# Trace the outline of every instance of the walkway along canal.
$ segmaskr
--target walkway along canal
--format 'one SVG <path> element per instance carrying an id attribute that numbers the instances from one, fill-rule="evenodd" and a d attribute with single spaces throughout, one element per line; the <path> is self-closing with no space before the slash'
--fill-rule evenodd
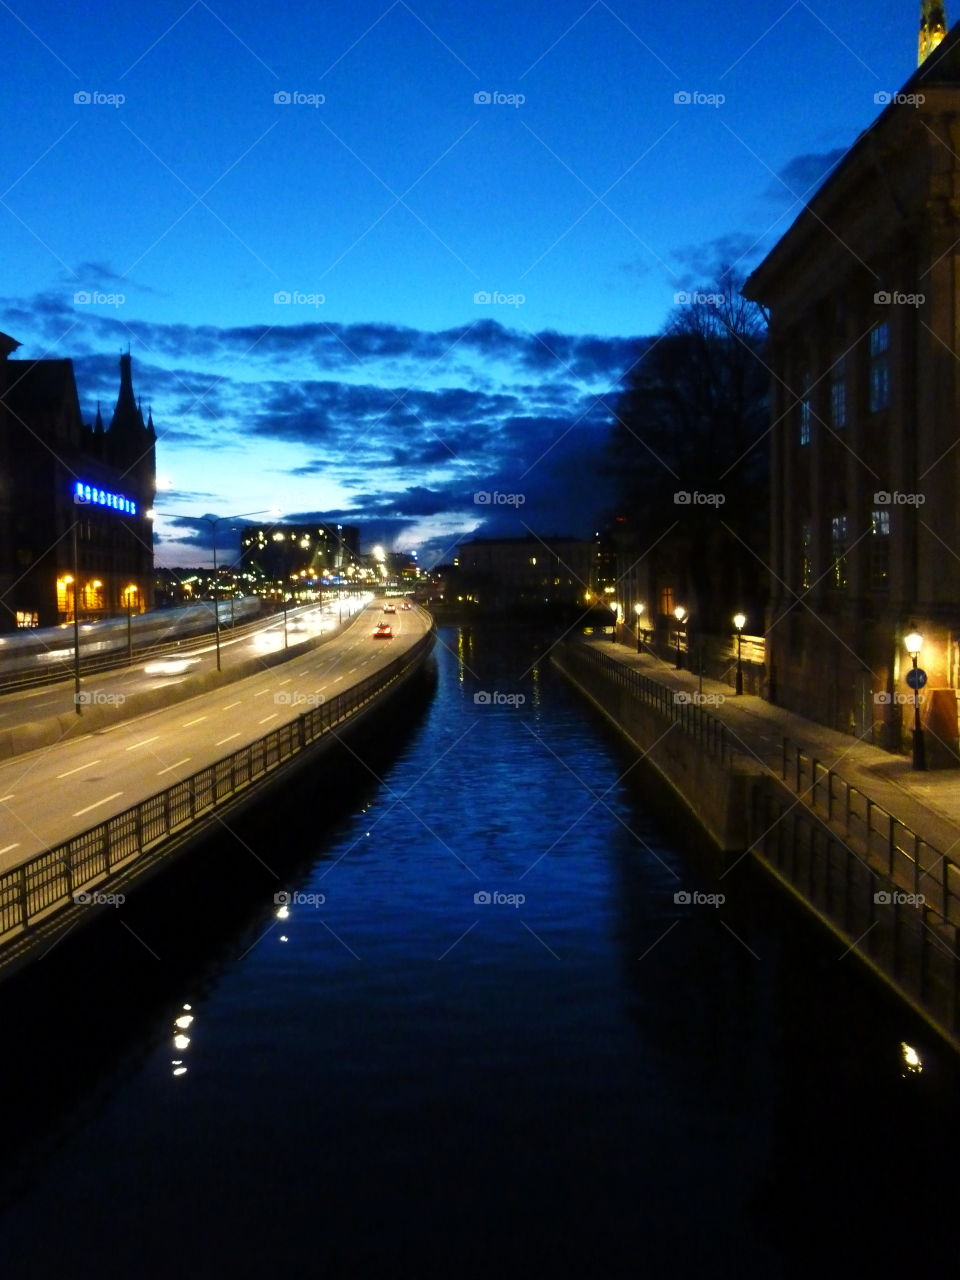
<path id="1" fill-rule="evenodd" d="M 433 654 L 385 711 L 247 810 L 129 898 L 0 987 L 4 1160 L 0 1165 L 0 1244 L 5 1280 L 46 1280 L 69 1272 L 109 1280 L 275 1276 L 655 1277 L 809 1278 L 846 1243 L 860 1270 L 879 1277 L 947 1267 L 955 1249 L 951 1197 L 960 1074 L 954 1053 L 747 857 L 725 876 L 715 850 L 655 775 L 548 662 L 551 636 L 492 626 L 439 629 Z"/>
<path id="2" fill-rule="evenodd" d="M 952 851 L 957 836 L 936 821 L 940 847 L 817 759 L 816 752 L 781 737 L 774 769 L 770 765 L 769 737 L 730 724 L 705 707 L 724 704 L 724 694 L 699 695 L 694 676 L 667 672 L 614 644 L 578 641 L 556 647 L 555 664 L 642 752 L 645 759 L 684 801 L 715 845 L 727 855 L 751 854 L 958 1050 L 960 1045 L 960 867 L 943 850 Z M 806 724 L 792 716 L 802 733 Z"/>

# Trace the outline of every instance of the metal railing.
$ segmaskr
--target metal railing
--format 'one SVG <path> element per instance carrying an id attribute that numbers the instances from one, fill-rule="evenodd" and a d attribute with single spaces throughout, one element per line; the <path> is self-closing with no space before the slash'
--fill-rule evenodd
<path id="1" fill-rule="evenodd" d="M 781 778 L 805 804 L 829 823 L 835 831 L 856 846 L 856 851 L 894 884 L 913 895 L 921 895 L 926 906 L 949 925 L 960 925 L 960 867 L 906 824 L 812 755 L 783 737 Z"/>
<path id="2" fill-rule="evenodd" d="M 406 652 L 378 672 L 210 766 L 0 875 L 0 947 L 16 938 L 43 919 L 69 906 L 79 892 L 97 891 L 160 842 L 187 829 L 194 821 L 212 812 L 309 747 L 378 696 L 413 664 L 433 641 L 434 627 Z"/>
<path id="3" fill-rule="evenodd" d="M 845 839 L 812 816 L 808 807 L 794 803 L 771 786 L 755 787 L 751 805 L 751 851 L 763 861 L 807 903 L 815 908 L 848 942 L 850 948 L 888 977 L 899 992 L 908 996 L 956 1043 L 960 1027 L 960 934 L 953 909 L 956 899 L 948 897 L 932 905 L 919 894 L 890 888 L 894 877 L 886 868 L 878 869 L 845 843 Z M 884 834 L 887 865 L 895 870 L 900 855 L 917 868 L 913 853 L 897 845 L 893 824 L 903 827 L 877 806 L 869 809 L 890 824 Z"/>
<path id="4" fill-rule="evenodd" d="M 660 684 L 607 654 L 601 652 L 582 642 L 573 642 L 562 645 L 564 656 L 587 664 L 602 672 L 611 683 L 629 693 L 664 717 L 676 724 L 722 763 L 732 761 L 737 752 L 730 746 L 726 728 L 720 720 L 705 710 L 696 700 L 699 695 Z"/>

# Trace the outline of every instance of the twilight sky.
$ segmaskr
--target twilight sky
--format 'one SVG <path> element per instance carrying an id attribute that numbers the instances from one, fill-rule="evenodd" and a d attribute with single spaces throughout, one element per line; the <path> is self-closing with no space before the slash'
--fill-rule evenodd
<path id="1" fill-rule="evenodd" d="M 169 512 L 235 514 L 277 506 L 286 518 L 325 518 L 363 525 L 366 542 L 419 550 L 422 564 L 444 557 L 464 533 L 591 533 L 607 499 L 599 469 L 612 387 L 673 309 L 675 292 L 706 282 L 721 260 L 749 271 L 796 217 L 804 197 L 881 109 L 874 95 L 898 89 L 915 67 L 920 0 L 742 0 L 737 5 L 563 0 L 452 5 L 434 0 L 288 1 L 274 11 L 248 0 L 103 0 L 82 18 L 56 0 L 0 0 L 6 115 L 0 142 L 0 328 L 24 343 L 17 357 L 74 357 L 84 414 L 113 409 L 119 352 L 131 344 L 136 390 L 152 408 L 158 435 L 158 472 L 173 484 L 157 501 L 158 564 L 210 561 Z M 523 504 L 476 504 L 476 491 L 524 496 Z"/>

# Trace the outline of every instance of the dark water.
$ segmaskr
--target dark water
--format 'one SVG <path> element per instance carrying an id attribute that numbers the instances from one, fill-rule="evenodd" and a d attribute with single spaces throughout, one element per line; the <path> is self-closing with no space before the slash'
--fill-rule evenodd
<path id="1" fill-rule="evenodd" d="M 539 657 L 545 646 L 527 631 L 442 629 L 436 652 L 436 682 L 392 709 L 372 741 L 353 740 L 142 895 L 0 997 L 5 1209 L 0 1224 L 4 1276 L 540 1276 L 802 1276 L 844 1254 L 877 1276 L 949 1259 L 960 1074 L 954 1056 L 745 860 L 730 875 L 616 737 Z M 324 896 L 322 905 L 296 901 L 278 919 L 277 889 Z M 676 904 L 676 891 L 727 895 L 723 906 Z M 920 1051 L 923 1071 L 905 1068 L 902 1041 Z M 174 1045 L 178 1015 L 190 1044 Z"/>

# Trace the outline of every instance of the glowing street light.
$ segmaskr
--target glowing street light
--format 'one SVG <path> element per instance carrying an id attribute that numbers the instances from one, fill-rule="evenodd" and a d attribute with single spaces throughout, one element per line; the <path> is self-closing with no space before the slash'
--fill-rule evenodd
<path id="1" fill-rule="evenodd" d="M 737 632 L 737 662 L 735 692 L 737 696 L 743 695 L 743 682 L 741 648 L 742 636 L 742 631 L 746 621 L 746 617 L 742 612 L 734 615 L 733 622 Z"/>
<path id="2" fill-rule="evenodd" d="M 643 633 L 641 625 L 642 616 L 645 611 L 645 605 L 642 603 L 637 603 L 633 606 L 636 617 L 636 632 L 637 654 L 642 653 L 642 639 Z"/>
<path id="3" fill-rule="evenodd" d="M 681 640 L 683 627 L 688 617 L 687 610 L 681 606 L 677 606 L 673 612 L 678 624 L 676 647 L 676 670 L 682 669 L 682 663 Z"/>
<path id="4" fill-rule="evenodd" d="M 914 707 L 913 750 L 913 769 L 918 770 L 925 770 L 925 744 L 920 718 L 920 680 L 918 664 L 919 654 L 923 645 L 923 636 L 914 629 L 904 637 L 904 645 L 912 660 L 913 679 L 912 684 Z"/>

